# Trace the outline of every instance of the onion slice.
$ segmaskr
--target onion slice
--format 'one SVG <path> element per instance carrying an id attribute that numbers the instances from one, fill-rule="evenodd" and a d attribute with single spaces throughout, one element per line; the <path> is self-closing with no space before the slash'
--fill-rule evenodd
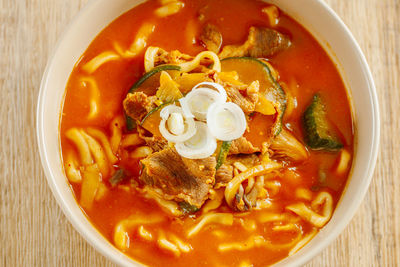
<path id="1" fill-rule="evenodd" d="M 160 132 L 164 138 L 171 142 L 176 143 L 184 142 L 194 136 L 196 132 L 196 127 L 194 119 L 191 117 L 186 117 L 183 112 L 182 108 L 175 105 L 168 105 L 162 109 L 160 113 L 161 121 L 159 127 Z M 177 134 L 176 135 L 177 131 L 172 131 L 169 128 L 174 124 L 179 124 L 182 123 L 185 125 L 175 125 L 174 129 L 179 129 L 183 127 L 184 129 L 182 133 L 183 134 Z M 180 118 L 179 114 L 182 115 L 183 121 L 175 118 Z M 169 125 L 170 127 L 166 127 Z"/>
<path id="2" fill-rule="evenodd" d="M 177 152 L 182 156 L 186 158 L 193 159 L 201 159 L 206 158 L 212 155 L 215 151 L 217 147 L 217 143 L 215 138 L 211 134 L 208 128 L 206 123 L 198 121 L 194 122 L 197 130 L 195 135 L 185 142 L 177 143 L 175 146 Z"/>
<path id="3" fill-rule="evenodd" d="M 230 102 L 224 103 L 215 103 L 210 106 L 208 110 L 207 117 L 207 124 L 209 129 L 213 136 L 219 140 L 225 141 L 229 141 L 237 139 L 241 137 L 244 133 L 247 125 L 245 116 L 243 111 L 237 104 Z"/>
<path id="4" fill-rule="evenodd" d="M 190 118 L 194 118 L 194 116 L 191 111 L 187 102 L 186 98 L 184 97 L 179 99 L 180 105 L 183 111 L 185 117 Z"/>
<path id="5" fill-rule="evenodd" d="M 221 96 L 217 91 L 207 88 L 199 88 L 197 89 L 193 90 L 187 94 L 182 102 L 187 102 L 182 107 L 188 108 L 193 115 L 194 115 L 196 119 L 203 121 L 207 120 L 207 112 L 210 106 L 215 103 L 221 103 L 221 104 L 225 102 Z"/>
<path id="6" fill-rule="evenodd" d="M 217 90 L 221 96 L 221 100 L 222 102 L 226 102 L 227 100 L 227 95 L 226 91 L 223 86 L 217 83 L 211 82 L 201 82 L 191 89 L 193 90 L 201 88 L 207 88 L 211 89 L 213 88 Z"/>

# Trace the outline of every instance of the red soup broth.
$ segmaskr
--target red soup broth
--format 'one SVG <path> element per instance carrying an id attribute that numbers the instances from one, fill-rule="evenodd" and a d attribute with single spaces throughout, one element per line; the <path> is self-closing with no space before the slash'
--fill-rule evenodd
<path id="1" fill-rule="evenodd" d="M 123 47 L 128 48 L 143 22 L 150 22 L 156 24 L 156 29 L 147 41 L 147 45 L 161 47 L 167 51 L 178 50 L 193 56 L 205 49 L 198 42 L 192 43 L 199 38 L 204 22 L 198 21 L 199 11 L 204 15 L 203 21 L 216 25 L 223 35 L 223 45 L 243 43 L 247 37 L 249 27 L 254 25 L 269 27 L 268 19 L 261 9 L 267 5 L 260 1 L 230 0 L 186 0 L 184 8 L 177 14 L 162 19 L 154 15 L 154 10 L 160 6 L 159 1 L 148 1 L 139 5 L 122 15 L 105 28 L 92 42 L 74 68 L 67 84 L 65 100 L 62 112 L 60 136 L 63 156 L 70 151 L 78 152 L 65 136 L 65 132 L 72 127 L 96 127 L 110 136 L 109 124 L 116 115 L 123 115 L 122 102 L 130 88 L 144 73 L 143 59 L 144 51 L 131 59 L 112 61 L 102 66 L 90 76 L 96 80 L 100 90 L 99 113 L 94 119 L 87 119 L 90 108 L 90 91 L 82 85 L 81 79 L 89 75 L 82 70 L 83 65 L 102 52 L 114 49 L 112 44 L 116 41 Z M 290 48 L 269 59 L 279 73 L 281 82 L 287 85 L 286 89 L 297 101 L 297 105 L 289 117 L 285 117 L 284 123 L 300 140 L 304 140 L 301 124 L 301 116 L 315 93 L 319 92 L 326 103 L 329 120 L 339 131 L 346 150 L 353 154 L 353 125 L 350 107 L 346 89 L 335 65 L 320 45 L 307 30 L 286 14 L 281 12 L 280 21 L 276 29 L 290 36 L 292 43 Z M 221 243 L 246 241 L 249 237 L 249 233 L 243 230 L 242 225 L 234 224 L 230 226 L 218 226 L 218 230 L 225 233 L 222 241 L 209 230 L 201 231 L 189 240 L 193 250 L 189 253 L 184 253 L 178 258 L 162 250 L 153 243 L 141 240 L 134 232 L 130 236 L 130 247 L 125 253 L 139 262 L 153 266 L 238 266 L 243 261 L 251 263 L 255 266 L 266 266 L 287 257 L 290 248 L 279 249 L 255 248 L 245 251 L 235 251 L 219 252 L 217 246 Z M 282 213 L 284 206 L 297 201 L 293 198 L 296 188 L 300 187 L 326 191 L 331 194 L 335 205 L 339 200 L 349 175 L 348 171 L 339 175 L 335 170 L 339 157 L 338 153 L 310 151 L 310 158 L 301 164 L 287 163 L 281 181 L 281 191 L 274 201 L 279 202 Z M 160 214 L 165 216 L 165 212 L 153 201 L 131 192 L 127 192 L 122 189 L 109 187 L 109 192 L 104 198 L 96 202 L 90 210 L 84 210 L 95 227 L 112 243 L 114 230 L 117 223 L 133 214 Z M 148 226 L 148 231 L 162 231 L 182 236 L 193 223 L 193 218 L 178 219 L 171 216 L 165 222 L 156 226 Z M 293 238 L 291 234 L 274 234 L 270 225 L 257 222 L 257 216 L 264 211 L 254 211 L 243 217 L 243 220 L 254 220 L 257 225 L 256 233 L 268 237 L 271 243 L 283 243 Z M 117 163 L 130 170 L 134 176 L 139 176 L 140 168 L 138 161 L 122 161 Z M 79 202 L 81 185 L 71 183 L 71 187 Z M 318 185 L 320 168 L 326 172 L 326 181 Z M 312 228 L 304 221 L 302 228 L 305 235 Z M 296 170 L 298 177 L 291 176 L 291 170 Z M 220 211 L 226 211 L 228 207 L 222 206 Z M 262 127 L 263 119 L 256 122 Z"/>

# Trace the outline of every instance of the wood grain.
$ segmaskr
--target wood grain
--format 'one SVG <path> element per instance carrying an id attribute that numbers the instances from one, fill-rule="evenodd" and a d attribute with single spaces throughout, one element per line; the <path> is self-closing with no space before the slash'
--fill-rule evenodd
<path id="1" fill-rule="evenodd" d="M 49 54 L 54 47 L 57 39 L 70 21 L 87 0 L 0 0 L 0 178 L 0 266 L 114 266 L 111 262 L 103 257 L 82 239 L 65 218 L 48 188 L 41 166 L 36 141 L 35 118 L 36 104 L 41 78 Z M 353 220 L 336 241 L 305 266 L 400 266 L 400 153 L 400 126 L 398 117 L 400 113 L 400 0 L 327 0 L 328 4 L 339 14 L 352 31 L 365 53 L 375 79 L 381 106 L 382 132 L 380 155 L 372 184 L 364 201 Z"/>

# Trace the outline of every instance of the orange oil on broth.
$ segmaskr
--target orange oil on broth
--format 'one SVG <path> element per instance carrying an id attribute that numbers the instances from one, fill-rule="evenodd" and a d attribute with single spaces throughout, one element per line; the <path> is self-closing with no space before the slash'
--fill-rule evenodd
<path id="1" fill-rule="evenodd" d="M 258 1 L 230 0 L 199 0 L 197 1 L 185 1 L 185 8 L 175 15 L 164 18 L 157 18 L 153 12 L 160 4 L 156 1 L 150 1 L 136 7 L 115 20 L 96 37 L 75 67 L 67 84 L 65 101 L 61 121 L 61 142 L 63 154 L 76 148 L 65 139 L 65 131 L 72 127 L 97 127 L 109 134 L 109 123 L 118 114 L 123 114 L 122 102 L 131 85 L 144 73 L 143 52 L 131 60 L 112 61 L 104 65 L 93 74 L 99 85 L 100 91 L 99 115 L 94 119 L 86 119 L 89 112 L 89 91 L 81 87 L 80 78 L 88 75 L 80 69 L 86 63 L 101 52 L 113 49 L 113 41 L 117 41 L 122 47 L 128 47 L 143 21 L 155 22 L 156 28 L 146 44 L 161 47 L 167 51 L 177 50 L 194 56 L 205 48 L 199 45 L 193 45 L 186 33 L 186 25 L 191 21 L 195 21 L 195 30 L 199 36 L 202 25 L 197 19 L 199 9 L 203 12 L 206 21 L 216 25 L 223 35 L 224 41 L 223 45 L 243 43 L 247 37 L 249 27 L 255 25 L 268 27 L 268 18 L 260 11 L 266 4 Z M 289 118 L 284 121 L 299 139 L 303 140 L 300 117 L 316 91 L 321 93 L 329 108 L 328 113 L 329 118 L 340 131 L 346 141 L 345 148 L 353 154 L 353 132 L 351 114 L 344 85 L 334 65 L 326 53 L 305 29 L 285 14 L 281 14 L 280 23 L 276 29 L 291 36 L 292 47 L 269 59 L 280 75 L 281 81 L 289 85 L 293 83 L 297 86 L 288 86 L 288 90 L 297 100 L 298 104 Z M 130 234 L 131 244 L 127 254 L 142 263 L 155 266 L 237 266 L 245 259 L 256 266 L 264 266 L 278 261 L 287 256 L 290 249 L 271 250 L 266 248 L 256 248 L 246 251 L 238 251 L 218 252 L 218 244 L 247 240 L 251 234 L 263 235 L 273 243 L 280 243 L 289 241 L 294 235 L 289 233 L 282 235 L 275 234 L 270 225 L 257 222 L 257 229 L 252 233 L 245 231 L 240 224 L 235 223 L 231 226 L 218 225 L 206 228 L 187 241 L 194 247 L 192 251 L 177 258 L 161 250 L 153 243 L 139 239 L 135 231 Z M 95 203 L 90 211 L 86 209 L 86 214 L 101 233 L 112 242 L 114 228 L 117 223 L 133 214 L 157 214 L 168 217 L 166 221 L 156 227 L 146 226 L 149 231 L 161 231 L 172 233 L 183 238 L 188 230 L 193 224 L 193 219 L 189 217 L 183 220 L 167 216 L 154 201 L 145 199 L 138 195 L 115 188 L 103 199 Z M 295 189 L 299 187 L 310 188 L 318 181 L 318 168 L 323 166 L 327 173 L 327 187 L 322 188 L 331 194 L 336 205 L 347 180 L 348 172 L 339 175 L 334 172 L 338 155 L 327 152 L 311 152 L 311 157 L 305 162 L 298 164 L 288 162 L 287 169 L 294 168 L 300 173 L 299 179 L 281 178 L 281 193 L 274 200 L 277 212 L 283 212 L 285 206 L 294 202 L 293 196 Z M 125 166 L 138 176 L 140 169 L 137 162 L 124 162 Z M 262 211 L 254 211 L 242 218 L 256 220 Z M 221 240 L 212 233 L 212 229 L 222 230 L 226 235 Z M 80 195 L 80 185 L 71 185 L 78 200 Z M 301 222 L 305 235 L 311 228 L 307 222 Z M 223 205 L 219 210 L 228 211 L 227 207 Z"/>

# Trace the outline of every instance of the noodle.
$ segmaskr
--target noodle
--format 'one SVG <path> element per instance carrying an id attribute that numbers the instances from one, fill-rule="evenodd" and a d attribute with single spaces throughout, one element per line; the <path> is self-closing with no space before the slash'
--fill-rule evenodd
<path id="1" fill-rule="evenodd" d="M 144 196 L 147 198 L 155 200 L 165 211 L 175 216 L 179 216 L 182 215 L 182 211 L 179 208 L 178 204 L 174 201 L 172 201 L 166 200 L 160 197 L 158 193 L 154 190 L 153 190 L 146 187 L 142 190 L 145 194 Z"/>
<path id="2" fill-rule="evenodd" d="M 252 232 L 256 230 L 257 228 L 257 226 L 256 221 L 255 221 L 251 219 L 245 219 L 241 218 L 239 219 L 240 223 L 245 230 L 249 232 Z"/>
<path id="3" fill-rule="evenodd" d="M 305 220 L 317 227 L 323 227 L 329 220 L 332 214 L 333 208 L 333 202 L 332 198 L 330 194 L 326 192 L 320 192 L 317 196 L 311 203 L 311 209 L 301 202 L 299 203 L 290 205 L 285 208 L 295 213 Z M 321 215 L 314 211 L 322 204 L 324 204 L 322 210 L 322 215 Z"/>
<path id="4" fill-rule="evenodd" d="M 86 130 L 88 134 L 100 141 L 105 152 L 109 161 L 111 164 L 115 164 L 118 160 L 118 159 L 114 154 L 111 148 L 111 147 L 110 143 L 106 135 L 101 131 L 97 129 L 93 128 L 87 128 Z"/>
<path id="5" fill-rule="evenodd" d="M 187 237 L 191 237 L 199 232 L 202 228 L 208 224 L 212 223 L 216 223 L 226 225 L 232 225 L 233 223 L 233 215 L 230 213 L 208 213 L 210 214 L 205 214 L 201 219 L 195 226 L 191 228 L 187 234 Z"/>
<path id="6" fill-rule="evenodd" d="M 92 74 L 99 68 L 104 64 L 111 61 L 118 60 L 120 59 L 120 56 L 114 52 L 112 51 L 105 51 L 94 58 L 87 63 L 82 67 L 83 70 L 89 74 Z"/>
<path id="7" fill-rule="evenodd" d="M 76 158 L 75 153 L 71 152 L 66 154 L 64 160 L 65 172 L 69 181 L 73 183 L 80 183 L 82 180 L 81 174 L 79 169 L 78 168 L 78 161 Z"/>
<path id="8" fill-rule="evenodd" d="M 277 7 L 273 5 L 269 6 L 262 9 L 262 12 L 268 16 L 269 22 L 271 27 L 275 27 L 279 22 L 279 11 Z"/>
<path id="9" fill-rule="evenodd" d="M 214 70 L 218 72 L 221 72 L 221 63 L 219 58 L 214 52 L 208 51 L 204 51 L 200 53 L 192 60 L 184 63 L 178 64 L 181 68 L 182 73 L 183 72 L 189 72 L 197 68 L 200 64 L 202 59 L 208 58 L 212 60 L 213 62 L 212 70 Z"/>
<path id="10" fill-rule="evenodd" d="M 234 162 L 233 164 L 239 171 L 243 172 L 247 170 L 248 169 L 243 163 L 239 162 Z"/>
<path id="11" fill-rule="evenodd" d="M 104 150 L 96 140 L 85 132 L 86 131 L 81 130 L 81 133 L 83 137 L 86 141 L 88 145 L 89 149 L 97 164 L 103 176 L 107 176 L 109 171 L 108 161 L 104 153 Z"/>
<path id="12" fill-rule="evenodd" d="M 95 196 L 95 201 L 99 201 L 104 198 L 107 194 L 108 193 L 108 189 L 106 185 L 102 182 L 100 182 Z"/>
<path id="13" fill-rule="evenodd" d="M 338 166 L 336 170 L 337 173 L 341 175 L 345 173 L 348 170 L 350 161 L 351 160 L 351 156 L 349 152 L 347 150 L 343 149 L 340 154 L 340 158 Z"/>
<path id="14" fill-rule="evenodd" d="M 84 165 L 89 165 L 93 163 L 93 159 L 90 152 L 89 146 L 86 141 L 81 132 L 76 128 L 70 128 L 65 134 L 66 137 L 74 143 L 78 150 L 80 155 L 81 163 Z"/>
<path id="15" fill-rule="evenodd" d="M 281 221 L 285 220 L 285 214 L 277 213 L 261 213 L 261 214 L 258 219 L 261 223 L 268 223 L 270 222 Z"/>
<path id="16" fill-rule="evenodd" d="M 174 235 L 171 235 L 170 237 L 171 241 L 175 243 L 180 250 L 182 252 L 187 253 L 194 249 L 192 248 L 193 247 L 189 244 L 182 241 L 181 239 Z"/>
<path id="17" fill-rule="evenodd" d="M 148 231 L 145 229 L 143 225 L 142 225 L 138 228 L 138 232 L 140 236 L 144 239 L 148 241 L 151 241 L 153 238 L 152 234 Z"/>
<path id="18" fill-rule="evenodd" d="M 158 47 L 151 47 L 151 46 L 147 48 L 144 58 L 145 58 L 144 63 L 146 73 L 147 72 L 151 71 L 155 66 L 155 61 L 160 51 L 162 52 L 166 52 L 164 51 Z"/>
<path id="19" fill-rule="evenodd" d="M 268 193 L 270 197 L 272 197 L 276 196 L 279 192 L 281 187 L 281 183 L 279 181 L 273 180 L 271 181 L 266 181 L 264 184 L 264 186 L 267 190 L 268 188 Z"/>
<path id="20" fill-rule="evenodd" d="M 130 242 L 129 231 L 134 228 L 138 225 L 151 224 L 162 222 L 165 218 L 158 216 L 151 216 L 142 214 L 140 215 L 133 215 L 128 218 L 121 221 L 117 224 L 114 230 L 114 235 L 113 237 L 114 243 L 120 250 L 125 251 L 129 248 Z"/>
<path id="21" fill-rule="evenodd" d="M 100 91 L 96 82 L 94 78 L 90 77 L 83 77 L 81 80 L 81 81 L 85 86 L 86 88 L 87 84 L 89 84 L 90 90 L 90 110 L 88 116 L 89 119 L 92 119 L 98 115 L 98 104 L 100 100 Z"/>
<path id="22" fill-rule="evenodd" d="M 158 240 L 157 241 L 158 246 L 162 249 L 171 252 L 174 256 L 178 257 L 181 255 L 181 251 L 180 250 L 177 246 L 177 245 L 171 242 L 164 237 L 164 235 L 160 234 L 160 236 Z"/>
<path id="23" fill-rule="evenodd" d="M 145 143 L 145 141 L 141 138 L 140 137 L 138 133 L 132 133 L 134 134 L 129 134 L 124 136 L 120 144 L 121 147 L 124 148 L 132 146 L 136 146 L 141 145 Z"/>
<path id="24" fill-rule="evenodd" d="M 172 15 L 177 13 L 184 7 L 184 3 L 183 3 L 179 1 L 168 1 L 168 3 L 159 8 L 155 10 L 155 14 L 160 17 L 164 17 Z"/>
<path id="25" fill-rule="evenodd" d="M 281 165 L 277 163 L 273 162 L 268 162 L 270 163 L 264 163 L 253 167 L 235 176 L 228 184 L 225 190 L 225 198 L 227 203 L 232 207 L 232 202 L 242 182 L 252 177 L 263 175 L 281 167 Z"/>
<path id="26" fill-rule="evenodd" d="M 120 46 L 118 43 L 114 43 L 114 48 L 121 57 L 129 59 L 134 57 L 142 51 L 147 45 L 147 40 L 151 33 L 153 33 L 155 29 L 155 25 L 150 23 L 144 23 L 140 28 L 138 31 L 134 40 L 130 46 L 128 50 L 124 51 Z"/>
<path id="27" fill-rule="evenodd" d="M 312 197 L 312 192 L 309 190 L 305 188 L 297 188 L 295 194 L 296 198 L 301 199 L 308 200 L 306 201 L 311 201 Z"/>
<path id="28" fill-rule="evenodd" d="M 89 210 L 91 209 L 97 192 L 100 184 L 100 180 L 101 178 L 99 170 L 96 163 L 92 165 L 88 166 L 84 169 L 83 174 L 83 179 L 81 188 L 80 201 L 80 205 L 84 208 Z"/>
<path id="29" fill-rule="evenodd" d="M 277 225 L 272 228 L 275 231 L 291 231 L 298 230 L 298 226 L 292 223 L 288 223 L 290 224 L 281 225 Z"/>
<path id="30" fill-rule="evenodd" d="M 312 232 L 303 237 L 289 252 L 289 256 L 295 255 L 294 254 L 308 243 L 318 232 L 319 231 L 315 228 L 313 228 Z"/>
<path id="31" fill-rule="evenodd" d="M 110 142 L 111 148 L 114 154 L 116 154 L 120 145 L 121 140 L 122 136 L 122 129 L 125 125 L 125 122 L 122 116 L 117 116 L 111 121 L 110 125 L 111 135 Z"/>
<path id="32" fill-rule="evenodd" d="M 254 265 L 247 261 L 242 261 L 239 266 L 240 267 L 254 267 Z"/>
<path id="33" fill-rule="evenodd" d="M 209 211 L 217 209 L 220 205 L 221 206 L 224 196 L 223 191 L 221 190 L 216 191 L 212 190 L 212 195 L 210 196 L 210 200 L 208 200 L 202 208 L 202 213 L 204 214 L 209 212 Z"/>

